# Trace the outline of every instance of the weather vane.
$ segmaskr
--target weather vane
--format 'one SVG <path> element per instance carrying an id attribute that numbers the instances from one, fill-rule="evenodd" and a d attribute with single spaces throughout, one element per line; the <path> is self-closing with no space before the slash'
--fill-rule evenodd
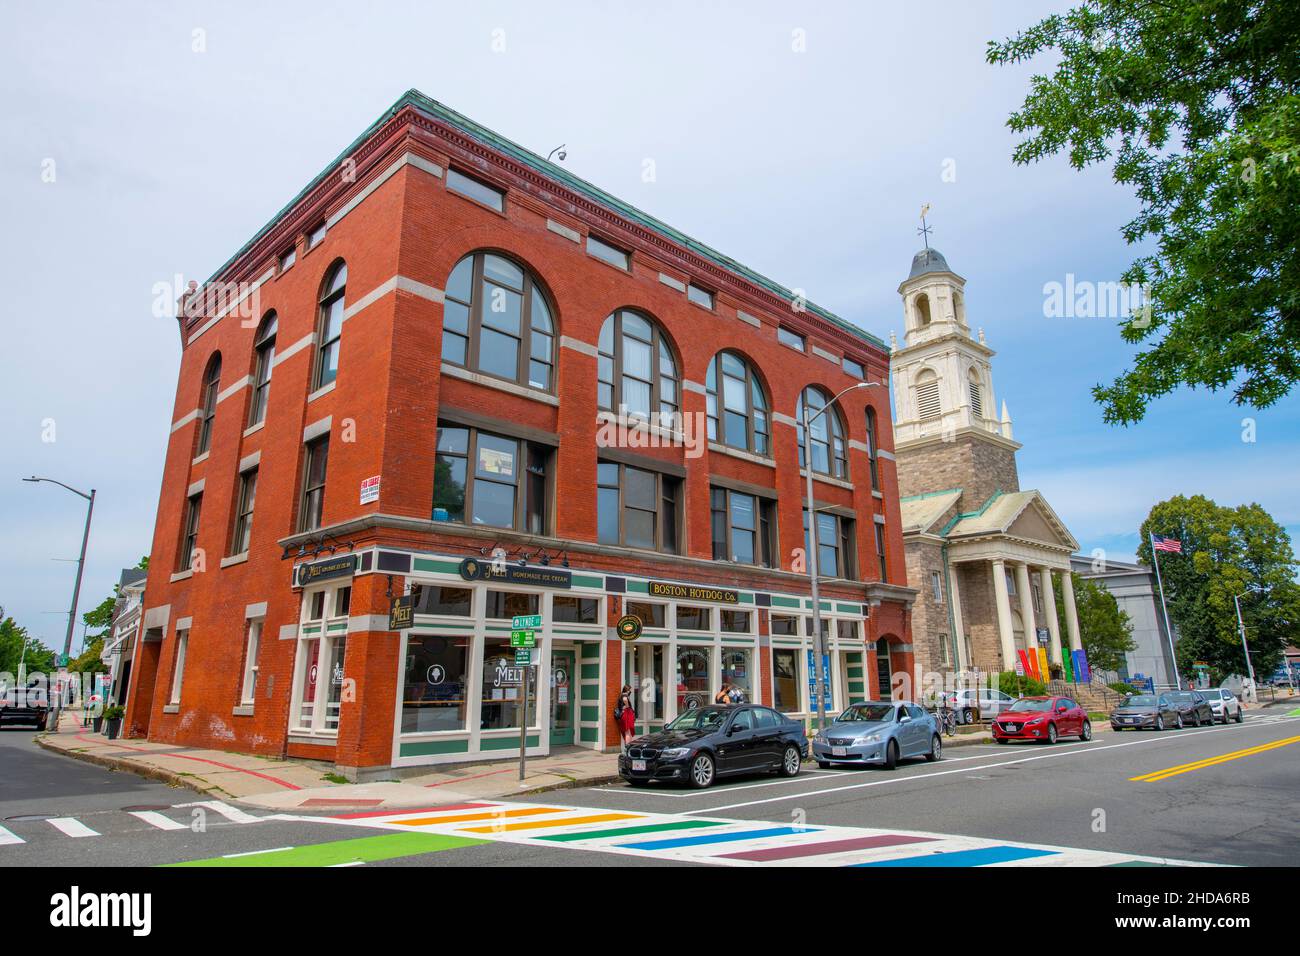
<path id="1" fill-rule="evenodd" d="M 926 251 L 928 252 L 928 236 L 931 229 L 925 221 L 932 204 L 926 203 L 922 205 L 920 216 L 921 225 L 917 230 L 918 234 L 922 235 Z"/>

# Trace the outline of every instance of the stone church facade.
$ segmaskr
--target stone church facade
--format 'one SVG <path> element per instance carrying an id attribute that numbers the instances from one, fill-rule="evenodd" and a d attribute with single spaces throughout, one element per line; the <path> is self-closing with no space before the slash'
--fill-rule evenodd
<path id="1" fill-rule="evenodd" d="M 1070 557 L 1079 545 L 1039 491 L 1021 489 L 1016 460 L 1018 448 L 1005 402 L 997 414 L 990 363 L 995 353 L 985 342 L 982 328 L 974 337 L 967 322 L 963 278 L 953 272 L 939 251 L 927 248 L 915 256 L 909 277 L 899 286 L 905 317 L 905 343 L 893 342 L 892 364 L 895 401 L 895 443 L 908 580 L 920 592 L 913 609 L 912 638 L 916 665 L 921 673 L 979 669 L 982 673 L 1016 669 L 1018 650 L 1044 648 L 1050 664 L 1060 666 L 1065 652 L 1081 647 L 1070 575 Z M 1067 631 L 1061 635 L 1052 583 L 1059 579 Z"/>

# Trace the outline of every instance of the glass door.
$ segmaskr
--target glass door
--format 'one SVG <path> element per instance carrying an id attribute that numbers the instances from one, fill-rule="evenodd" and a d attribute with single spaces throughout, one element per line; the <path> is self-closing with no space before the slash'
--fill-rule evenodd
<path id="1" fill-rule="evenodd" d="M 561 745 L 572 745 L 574 741 L 574 719 L 573 688 L 576 684 L 574 675 L 575 651 L 553 649 L 551 659 L 551 703 L 550 742 L 552 746 Z"/>

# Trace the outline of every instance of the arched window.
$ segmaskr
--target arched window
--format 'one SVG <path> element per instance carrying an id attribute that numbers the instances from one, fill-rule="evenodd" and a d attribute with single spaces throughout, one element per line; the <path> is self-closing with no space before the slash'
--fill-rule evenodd
<path id="1" fill-rule="evenodd" d="M 803 420 L 805 401 L 811 421 L 811 445 L 813 471 L 839 478 L 847 478 L 847 464 L 843 423 L 834 407 L 828 408 L 829 395 L 816 386 L 810 386 L 802 393 L 796 408 L 796 419 L 798 427 L 799 455 L 800 466 L 805 467 Z"/>
<path id="2" fill-rule="evenodd" d="M 319 302 L 319 315 L 317 333 L 318 348 L 316 365 L 313 382 L 313 390 L 322 388 L 335 381 L 337 376 L 341 331 L 345 308 L 345 288 L 347 277 L 347 266 L 341 259 L 331 269 L 323 286 Z"/>
<path id="3" fill-rule="evenodd" d="M 636 312 L 624 309 L 615 312 L 606 319 L 599 336 L 598 404 L 602 408 L 657 422 L 668 428 L 675 424 L 679 408 L 677 367 L 666 336 L 657 323 Z"/>
<path id="4" fill-rule="evenodd" d="M 722 351 L 711 361 L 706 377 L 707 397 L 708 439 L 761 455 L 770 454 L 770 429 L 768 404 L 761 384 L 751 364 L 734 352 Z"/>
<path id="5" fill-rule="evenodd" d="M 543 291 L 530 272 L 510 260 L 493 253 L 477 252 L 460 259 L 449 277 L 445 296 L 442 359 L 449 363 L 529 387 L 552 391 L 554 383 L 554 327 L 551 311 Z"/>
<path id="6" fill-rule="evenodd" d="M 201 455 L 209 450 L 212 430 L 220 387 L 221 367 L 222 363 L 220 353 L 216 353 L 211 358 L 205 372 L 201 399 L 200 424 L 197 453 Z"/>
<path id="7" fill-rule="evenodd" d="M 931 322 L 931 312 L 929 298 L 925 293 L 921 293 L 916 298 L 915 303 L 919 325 L 922 327 L 928 326 Z"/>
<path id="8" fill-rule="evenodd" d="M 253 395 L 250 404 L 249 427 L 264 421 L 274 356 L 278 321 L 276 313 L 272 311 L 264 317 L 254 339 Z"/>
<path id="9" fill-rule="evenodd" d="M 866 440 L 872 491 L 879 491 L 878 457 L 877 450 L 877 419 L 875 409 L 869 406 L 866 410 Z"/>
<path id="10" fill-rule="evenodd" d="M 921 420 L 940 418 L 942 412 L 941 407 L 939 383 L 934 370 L 926 369 L 919 374 L 916 381 L 916 392 L 918 415 Z"/>
<path id="11" fill-rule="evenodd" d="M 973 416 L 980 419 L 984 418 L 982 388 L 978 373 L 973 367 L 969 373 L 969 385 L 970 403 Z"/>

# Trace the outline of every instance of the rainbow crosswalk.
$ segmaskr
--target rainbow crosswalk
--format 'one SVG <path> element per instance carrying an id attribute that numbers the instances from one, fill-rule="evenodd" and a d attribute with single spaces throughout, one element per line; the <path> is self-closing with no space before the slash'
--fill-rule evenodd
<path id="1" fill-rule="evenodd" d="M 962 867 L 983 866 L 1114 866 L 1205 865 L 1186 861 L 1105 851 L 1017 843 L 964 836 L 911 831 L 744 820 L 533 803 L 473 802 L 420 811 L 349 814 L 328 818 L 341 825 L 578 849 L 699 864 L 742 866 Z"/>

